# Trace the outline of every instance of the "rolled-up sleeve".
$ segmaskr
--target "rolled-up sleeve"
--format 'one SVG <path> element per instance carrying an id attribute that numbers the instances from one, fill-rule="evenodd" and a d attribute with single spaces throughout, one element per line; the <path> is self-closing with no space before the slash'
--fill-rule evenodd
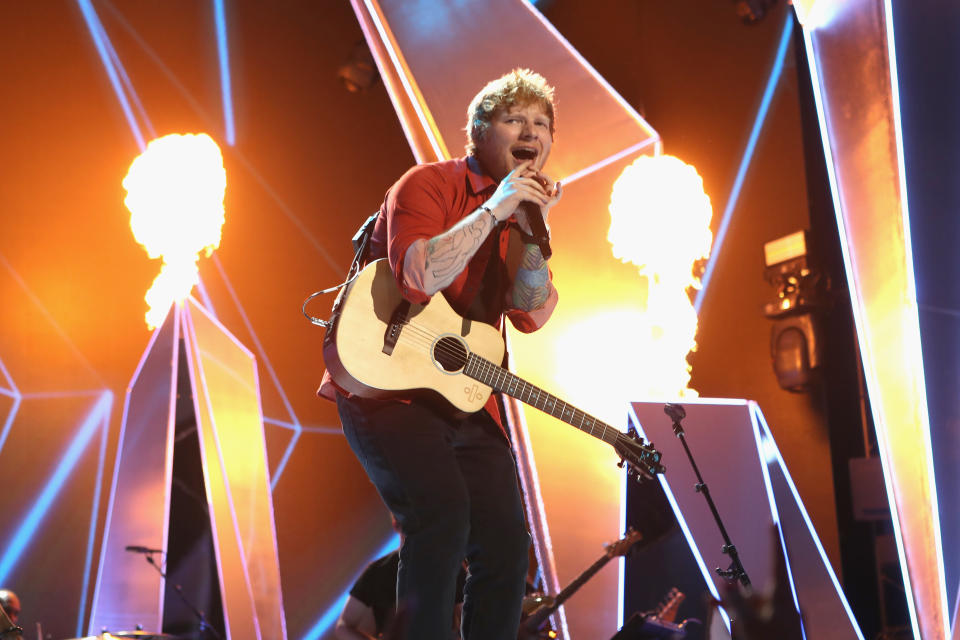
<path id="1" fill-rule="evenodd" d="M 511 323 L 517 330 L 523 333 L 531 333 L 541 328 L 551 316 L 558 302 L 558 293 L 552 282 L 552 272 L 549 284 L 549 291 L 547 299 L 541 307 L 529 311 L 525 310 L 508 308 L 504 311 Z"/>
<path id="2" fill-rule="evenodd" d="M 423 290 L 427 241 L 444 231 L 447 216 L 443 177 L 432 167 L 421 165 L 412 168 L 397 182 L 387 195 L 384 205 L 387 223 L 387 257 L 401 293 L 405 299 L 418 304 L 426 303 L 430 297 Z"/>

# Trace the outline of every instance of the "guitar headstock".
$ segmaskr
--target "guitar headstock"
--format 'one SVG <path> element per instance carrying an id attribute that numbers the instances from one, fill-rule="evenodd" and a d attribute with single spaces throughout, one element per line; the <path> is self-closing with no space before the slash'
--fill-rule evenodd
<path id="1" fill-rule="evenodd" d="M 619 433 L 614 448 L 621 459 L 621 466 L 626 463 L 631 474 L 635 476 L 638 481 L 652 477 L 665 471 L 665 466 L 661 464 L 661 453 L 655 449 L 652 443 L 648 444 L 634 430 L 627 433 Z"/>
<path id="2" fill-rule="evenodd" d="M 676 618 L 680 604 L 685 600 L 686 596 L 677 587 L 673 587 L 664 598 L 662 602 L 657 607 L 654 613 L 654 617 L 658 620 L 668 622 L 674 622 Z"/>
<path id="3" fill-rule="evenodd" d="M 627 554 L 635 544 L 642 540 L 642 534 L 631 527 L 620 540 L 611 543 L 605 546 L 605 550 L 608 557 L 612 558 L 620 556 L 626 556 Z"/>

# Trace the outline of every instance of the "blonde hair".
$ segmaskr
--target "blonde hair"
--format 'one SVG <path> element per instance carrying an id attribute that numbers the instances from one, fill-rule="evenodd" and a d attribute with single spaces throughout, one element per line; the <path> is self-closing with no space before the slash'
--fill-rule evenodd
<path id="1" fill-rule="evenodd" d="M 470 155 L 474 154 L 477 142 L 482 139 L 491 124 L 493 117 L 499 110 L 508 109 L 513 106 L 535 104 L 541 106 L 545 114 L 549 117 L 551 138 L 555 131 L 555 117 L 554 88 L 548 84 L 545 78 L 532 70 L 518 68 L 488 83 L 472 100 L 467 111 L 467 124 L 465 128 L 467 135 L 466 153 Z"/>

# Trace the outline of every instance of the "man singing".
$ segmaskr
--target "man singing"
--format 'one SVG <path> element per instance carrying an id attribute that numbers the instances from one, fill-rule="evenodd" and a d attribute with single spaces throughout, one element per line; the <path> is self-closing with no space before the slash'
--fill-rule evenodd
<path id="1" fill-rule="evenodd" d="M 337 390 L 327 377 L 319 393 L 336 399 L 345 437 L 404 533 L 397 582 L 398 606 L 405 610 L 408 640 L 446 640 L 449 636 L 458 572 L 464 557 L 468 565 L 460 634 L 467 640 L 515 640 L 517 634 L 526 573 L 529 542 L 514 461 L 493 396 L 483 410 L 461 418 L 413 396 L 387 401 L 362 399 Z M 467 157 L 412 167 L 388 190 L 371 238 L 371 258 L 386 257 L 404 298 L 421 305 L 440 292 L 460 315 L 500 327 L 505 315 L 522 333 L 537 330 L 548 320 L 558 300 L 548 267 L 532 232 L 527 215 L 545 217 L 561 196 L 561 187 L 541 172 L 552 147 L 555 121 L 553 90 L 541 75 L 519 68 L 489 83 L 475 97 L 468 108 Z"/>

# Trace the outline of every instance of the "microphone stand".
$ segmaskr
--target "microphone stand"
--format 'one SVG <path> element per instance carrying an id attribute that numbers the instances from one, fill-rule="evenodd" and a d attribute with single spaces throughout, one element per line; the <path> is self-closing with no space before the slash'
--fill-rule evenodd
<path id="1" fill-rule="evenodd" d="M 685 410 L 680 404 L 666 404 L 663 411 L 673 420 L 673 431 L 680 440 L 697 478 L 695 490 L 703 495 L 715 520 L 724 541 L 721 551 L 732 559 L 728 569 L 715 568 L 716 573 L 727 581 L 739 581 L 749 592 L 751 589 L 751 582 L 741 562 L 736 548 L 729 537 L 715 504 L 712 499 L 707 485 L 704 481 L 685 438 L 685 433 L 681 423 L 682 419 L 686 416 Z"/>
<path id="2" fill-rule="evenodd" d="M 198 629 L 202 635 L 208 631 L 219 640 L 224 640 L 223 637 L 216 628 L 208 624 L 205 619 L 204 613 L 196 608 L 188 598 L 184 595 L 180 584 L 174 584 L 174 589 L 183 603 L 194 615 L 198 621 Z M 155 568 L 165 582 L 167 577 L 163 570 L 156 562 L 153 557 L 154 551 L 143 554 L 147 562 Z"/>

